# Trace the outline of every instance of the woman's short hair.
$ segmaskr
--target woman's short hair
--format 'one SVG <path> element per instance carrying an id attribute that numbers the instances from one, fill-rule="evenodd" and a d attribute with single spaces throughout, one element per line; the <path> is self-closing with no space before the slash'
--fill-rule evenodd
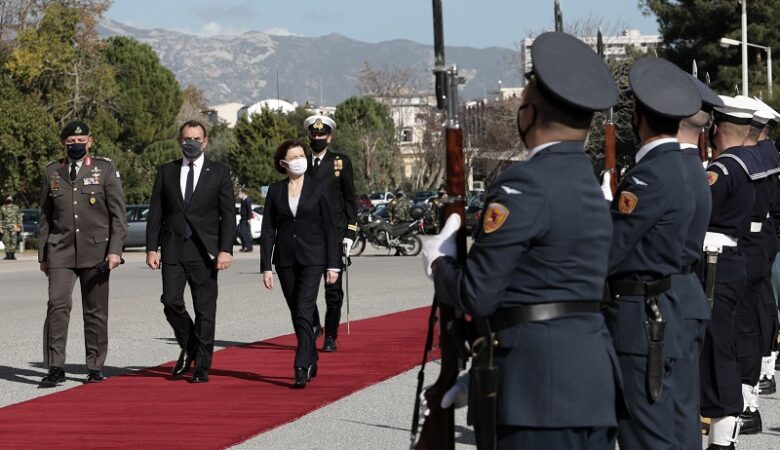
<path id="1" fill-rule="evenodd" d="M 279 172 L 286 175 L 287 171 L 280 163 L 281 160 L 285 159 L 288 151 L 293 148 L 298 147 L 304 148 L 303 144 L 297 140 L 286 140 L 279 145 L 276 149 L 274 154 L 273 159 L 274 168 Z"/>

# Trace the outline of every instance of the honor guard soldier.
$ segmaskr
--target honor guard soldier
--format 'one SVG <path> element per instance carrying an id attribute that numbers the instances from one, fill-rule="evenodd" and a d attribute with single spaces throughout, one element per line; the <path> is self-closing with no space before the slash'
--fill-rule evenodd
<path id="1" fill-rule="evenodd" d="M 696 78 L 691 78 L 701 97 L 701 111 L 680 121 L 678 134 L 685 174 L 684 183 L 688 185 L 691 193 L 690 201 L 694 204 L 694 213 L 687 233 L 682 256 L 682 273 L 672 275 L 672 287 L 679 296 L 680 302 L 673 306 L 678 307 L 681 320 L 679 343 L 683 356 L 676 362 L 672 374 L 675 391 L 676 428 L 678 445 L 684 449 L 701 450 L 699 365 L 700 353 L 711 312 L 703 287 L 697 274 L 703 257 L 702 247 L 710 220 L 712 201 L 708 182 L 698 149 L 699 138 L 710 127 L 712 107 L 723 107 L 723 101 L 708 87 Z"/>
<path id="2" fill-rule="evenodd" d="M 774 300 L 770 279 L 771 267 L 771 255 L 775 250 L 774 228 L 768 231 L 764 227 L 773 227 L 771 215 L 776 194 L 777 180 L 774 175 L 780 171 L 780 157 L 775 149 L 756 142 L 772 115 L 764 112 L 761 104 L 746 96 L 736 96 L 735 101 L 754 111 L 749 124 L 748 135 L 744 143 L 745 154 L 738 153 L 734 155 L 748 171 L 755 193 L 750 225 L 748 231 L 738 244 L 746 258 L 746 286 L 738 305 L 736 319 L 737 353 L 741 378 L 744 409 L 741 415 L 742 423 L 741 434 L 753 434 L 762 432 L 761 417 L 758 408 L 759 381 L 762 367 L 762 357 L 770 355 L 777 335 L 776 322 L 776 313 L 767 310 L 766 305 Z"/>
<path id="3" fill-rule="evenodd" d="M 750 157 L 743 146 L 753 111 L 742 107 L 731 97 L 721 96 L 725 106 L 713 108 L 713 124 L 708 135 L 713 151 L 713 159 L 706 170 L 712 198 L 712 212 L 703 247 L 707 260 L 704 276 L 705 292 L 712 301 L 711 319 L 706 332 L 700 362 L 701 398 L 701 416 L 710 418 L 709 450 L 733 449 L 739 432 L 740 422 L 738 418 L 743 409 L 743 403 L 737 359 L 735 325 L 738 305 L 746 282 L 745 255 L 738 245 L 748 231 L 754 194 L 748 173 L 739 162 Z"/>
<path id="4" fill-rule="evenodd" d="M 454 259 L 455 233 L 461 218 L 450 215 L 440 235 L 429 240 L 424 247 L 424 268 L 434 281 L 438 301 L 453 306 L 477 318 L 487 319 L 496 338 L 492 340 L 497 371 L 497 429 L 478 421 L 487 414 L 477 410 L 480 384 L 471 376 L 469 417 L 476 422 L 476 434 L 497 432 L 498 449 L 613 449 L 619 393 L 617 360 L 604 320 L 599 312 L 607 266 L 612 227 L 608 209 L 583 146 L 595 111 L 606 110 L 617 102 L 618 92 L 609 69 L 594 51 L 573 36 L 555 31 L 537 36 L 532 47 L 533 72 L 527 74 L 528 83 L 523 92 L 516 122 L 521 141 L 531 150 L 529 160 L 509 166 L 488 189 L 482 223 L 463 266 Z"/>
<path id="5" fill-rule="evenodd" d="M 22 231 L 22 226 L 23 216 L 18 205 L 15 204 L 11 195 L 6 197 L 4 204 L 0 208 L 0 231 L 6 254 L 4 260 L 16 260 L 15 254 L 17 243 L 17 234 Z"/>
<path id="6" fill-rule="evenodd" d="M 98 382 L 104 379 L 102 372 L 108 345 L 108 303 L 110 270 L 119 266 L 127 227 L 125 201 L 119 173 L 110 159 L 90 155 L 93 139 L 86 123 L 75 120 L 65 126 L 59 136 L 68 157 L 49 163 L 45 169 L 45 182 L 42 188 L 38 259 L 41 271 L 48 277 L 49 298 L 43 338 L 44 364 L 50 370 L 41 383 L 45 386 L 53 386 L 65 381 L 66 344 L 74 284 L 78 278 L 81 287 L 86 351 L 87 382 Z"/>
<path id="7" fill-rule="evenodd" d="M 680 120 L 699 112 L 702 100 L 689 76 L 671 63 L 659 58 L 647 57 L 638 60 L 629 70 L 629 83 L 634 100 L 633 129 L 641 146 L 635 156 L 636 164 L 626 175 L 619 185 L 611 205 L 614 233 L 610 250 L 608 287 L 609 297 L 604 313 L 617 351 L 622 371 L 625 397 L 631 417 L 619 420 L 618 441 L 620 448 L 661 450 L 679 448 L 678 440 L 683 430 L 677 431 L 675 404 L 677 394 L 670 368 L 684 355 L 679 340 L 681 323 L 679 303 L 684 300 L 672 289 L 672 276 L 684 273 L 683 252 L 695 210 L 694 199 L 677 136 Z"/>
<path id="8" fill-rule="evenodd" d="M 344 256 L 348 257 L 357 234 L 357 208 L 355 196 L 352 160 L 345 154 L 333 152 L 329 148 L 333 138 L 332 132 L 336 127 L 336 122 L 328 116 L 318 114 L 308 117 L 304 122 L 304 128 L 309 132 L 309 141 L 312 152 L 306 174 L 320 181 L 328 193 L 327 198 L 333 213 L 339 240 L 342 244 Z M 337 350 L 337 339 L 344 293 L 342 285 L 342 270 L 335 284 L 325 284 L 325 297 L 326 303 L 324 352 L 333 352 Z M 322 331 L 318 310 L 315 309 L 315 337 Z"/>

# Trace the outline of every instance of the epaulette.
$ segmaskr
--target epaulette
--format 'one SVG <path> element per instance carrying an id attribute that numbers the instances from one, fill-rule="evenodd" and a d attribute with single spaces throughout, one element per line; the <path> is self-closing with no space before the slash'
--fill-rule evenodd
<path id="1" fill-rule="evenodd" d="M 102 156 L 93 156 L 93 159 L 102 160 L 112 163 L 114 162 L 109 158 Z"/>
<path id="2" fill-rule="evenodd" d="M 52 165 L 55 164 L 61 164 L 63 160 L 64 159 L 60 159 L 56 160 L 53 160 L 47 163 L 46 166 L 47 168 Z"/>

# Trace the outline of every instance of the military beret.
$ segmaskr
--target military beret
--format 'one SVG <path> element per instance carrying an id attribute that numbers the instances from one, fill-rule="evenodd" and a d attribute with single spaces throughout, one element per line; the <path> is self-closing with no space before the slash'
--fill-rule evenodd
<path id="1" fill-rule="evenodd" d="M 753 102 L 747 101 L 748 97 L 742 96 L 733 97 L 720 95 L 720 98 L 723 100 L 724 106 L 714 108 L 714 116 L 716 121 L 725 121 L 740 125 L 748 125 L 752 121 L 753 115 L 757 108 Z"/>
<path id="2" fill-rule="evenodd" d="M 710 88 L 704 83 L 692 75 L 690 75 L 691 79 L 698 91 L 701 99 L 702 104 L 701 109 L 707 111 L 708 111 L 715 107 L 720 107 L 724 106 L 723 100 Z"/>
<path id="3" fill-rule="evenodd" d="M 309 117 L 305 119 L 304 124 L 304 128 L 311 132 L 313 131 L 324 132 L 330 134 L 332 130 L 336 128 L 336 122 L 331 118 L 324 115 L 318 114 Z"/>
<path id="4" fill-rule="evenodd" d="M 635 99 L 639 103 L 650 112 L 659 116 L 670 118 L 683 118 L 691 116 L 700 110 L 702 103 L 701 97 L 690 76 L 672 63 L 664 59 L 653 57 L 645 57 L 636 61 L 629 71 L 629 85 Z"/>
<path id="5" fill-rule="evenodd" d="M 60 134 L 60 139 L 63 140 L 70 136 L 86 136 L 90 135 L 90 130 L 87 124 L 79 120 L 75 120 L 68 123 L 62 130 Z"/>
<path id="6" fill-rule="evenodd" d="M 572 35 L 560 32 L 548 32 L 540 35 L 535 39 L 531 48 L 531 54 L 533 65 L 533 73 L 543 95 L 549 95 L 555 100 L 585 111 L 599 111 L 608 109 L 618 103 L 618 92 L 613 76 L 605 63 L 590 47 Z"/>

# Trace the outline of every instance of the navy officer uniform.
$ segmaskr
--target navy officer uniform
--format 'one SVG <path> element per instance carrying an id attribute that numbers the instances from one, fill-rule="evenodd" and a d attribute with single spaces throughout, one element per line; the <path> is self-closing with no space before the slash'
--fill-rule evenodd
<path id="1" fill-rule="evenodd" d="M 341 244 L 347 257 L 357 234 L 357 205 L 355 195 L 353 169 L 351 159 L 345 154 L 331 151 L 330 147 L 333 137 L 332 133 L 337 123 L 330 117 L 318 114 L 308 117 L 304 122 L 304 128 L 308 130 L 312 152 L 306 174 L 320 182 L 325 190 L 327 199 L 332 209 L 338 240 Z M 325 284 L 326 313 L 324 322 L 325 340 L 323 346 L 323 352 L 332 352 L 337 350 L 337 340 L 344 294 L 341 273 L 335 284 Z M 316 335 L 321 330 L 319 312 L 316 308 L 314 320 Z"/>
<path id="2" fill-rule="evenodd" d="M 637 61 L 629 70 L 629 83 L 635 100 L 634 127 L 642 146 L 636 154 L 636 163 L 619 185 L 611 206 L 614 232 L 609 258 L 609 300 L 604 312 L 618 355 L 622 371 L 625 396 L 631 417 L 619 420 L 618 442 L 622 449 L 678 449 L 675 411 L 676 387 L 671 373 L 673 364 L 682 358 L 680 296 L 673 288 L 671 277 L 683 271 L 683 252 L 695 207 L 679 143 L 676 137 L 680 120 L 699 111 L 701 104 L 700 95 L 688 75 L 668 61 L 651 56 Z"/>
<path id="3" fill-rule="evenodd" d="M 589 47 L 568 34 L 552 32 L 537 37 L 531 50 L 534 68 L 518 109 L 518 132 L 531 153 L 530 159 L 509 166 L 488 189 L 482 223 L 463 266 L 443 250 L 454 238 L 448 227 L 424 245 L 424 264 L 432 268 L 437 298 L 476 317 L 487 318 L 496 334 L 494 359 L 498 372 L 497 415 L 498 448 L 593 449 L 613 449 L 617 418 L 616 405 L 620 403 L 618 361 L 600 311 L 612 225 L 588 156 L 584 152 L 584 141 L 595 111 L 607 109 L 617 102 L 617 89 L 607 66 Z M 473 393 L 477 390 L 472 378 L 469 417 L 479 416 Z M 491 432 L 476 426 L 477 434 Z M 458 222 L 458 216 L 451 216 L 447 222 Z"/>
<path id="4" fill-rule="evenodd" d="M 690 187 L 695 210 L 687 234 L 682 256 L 683 273 L 671 275 L 672 285 L 681 301 L 673 306 L 678 307 L 681 320 L 679 341 L 683 356 L 677 361 L 671 374 L 675 387 L 676 433 L 680 448 L 700 450 L 702 441 L 700 426 L 700 411 L 699 362 L 701 349 L 710 315 L 710 308 L 697 272 L 703 256 L 702 248 L 711 213 L 711 196 L 707 178 L 699 153 L 698 142 L 701 131 L 710 125 L 712 108 L 723 106 L 723 101 L 708 87 L 696 78 L 691 77 L 700 95 L 702 102 L 701 110 L 692 116 L 682 120 L 678 134 L 686 176 L 683 181 Z"/>
<path id="5" fill-rule="evenodd" d="M 713 305 L 700 359 L 701 416 L 710 418 L 709 450 L 732 448 L 738 436 L 740 423 L 737 418 L 743 407 L 736 348 L 736 310 L 746 283 L 745 256 L 738 244 L 748 231 L 754 196 L 754 190 L 747 172 L 739 162 L 738 155 L 746 154 L 743 144 L 752 115 L 752 111 L 739 107 L 731 97 L 721 96 L 725 106 L 713 108 L 713 125 L 708 136 L 713 148 L 713 159 L 706 171 L 712 199 L 712 211 L 703 249 L 717 255 L 714 280 L 710 280 L 703 275 L 704 283 L 713 286 Z"/>

